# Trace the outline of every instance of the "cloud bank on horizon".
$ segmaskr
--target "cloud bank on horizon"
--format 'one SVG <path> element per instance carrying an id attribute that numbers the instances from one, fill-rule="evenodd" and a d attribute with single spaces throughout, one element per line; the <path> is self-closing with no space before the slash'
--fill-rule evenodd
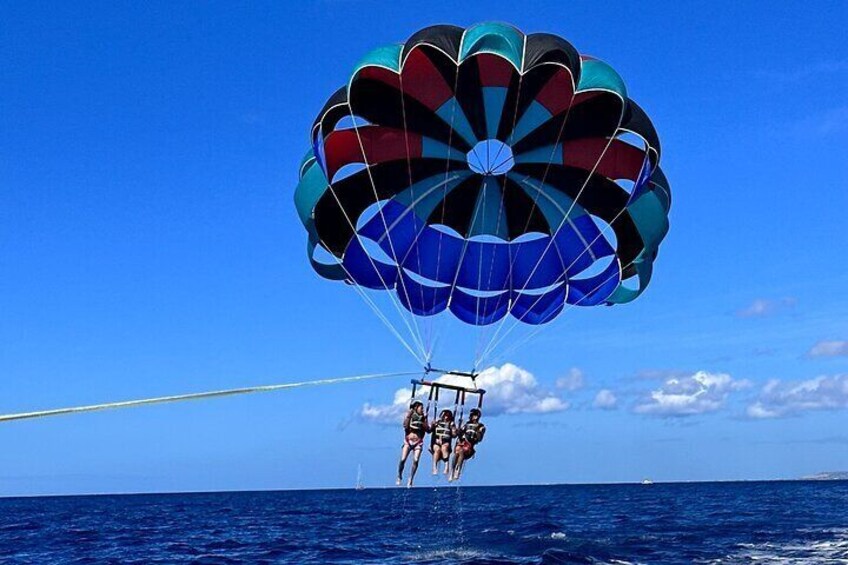
<path id="1" fill-rule="evenodd" d="M 552 414 L 569 410 L 576 396 L 578 408 L 608 411 L 624 407 L 635 414 L 663 418 L 686 418 L 726 411 L 733 416 L 758 420 L 797 416 L 807 412 L 848 408 L 848 373 L 791 381 L 771 379 L 756 391 L 752 381 L 722 372 L 663 370 L 642 371 L 636 374 L 639 379 L 661 381 L 643 392 L 613 388 L 586 389 L 584 373 L 578 368 L 572 368 L 546 388 L 530 371 L 509 363 L 498 367 L 491 367 L 481 372 L 477 379 L 478 386 L 486 390 L 485 412 L 488 417 L 509 414 Z M 360 417 L 378 423 L 397 423 L 408 408 L 412 392 L 410 386 L 396 390 L 390 403 L 382 404 L 365 403 L 360 410 Z M 848 355 L 848 341 L 822 341 L 815 344 L 808 353 L 808 357 L 832 357 Z M 467 378 L 442 374 L 436 382 L 468 386 Z M 418 393 L 419 397 L 426 397 L 427 389 Z"/>

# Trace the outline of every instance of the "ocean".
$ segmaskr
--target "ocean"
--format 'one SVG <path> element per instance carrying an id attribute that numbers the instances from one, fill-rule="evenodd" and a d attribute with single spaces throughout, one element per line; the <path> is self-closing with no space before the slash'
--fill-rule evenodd
<path id="1" fill-rule="evenodd" d="M 342 490 L 81 496 L 0 499 L 0 564 L 165 563 L 227 564 L 232 563 L 353 563 L 570 564 L 574 563 L 637 564 L 848 563 L 848 482 L 801 481 L 632 485 L 581 485 Z"/>

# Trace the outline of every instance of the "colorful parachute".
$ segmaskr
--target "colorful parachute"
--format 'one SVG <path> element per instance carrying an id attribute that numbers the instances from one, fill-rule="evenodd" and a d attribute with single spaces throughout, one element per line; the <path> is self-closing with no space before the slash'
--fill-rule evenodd
<path id="1" fill-rule="evenodd" d="M 507 24 L 485 23 L 466 28 L 442 25 L 419 30 L 404 44 L 384 47 L 371 52 L 357 65 L 347 84 L 329 98 L 312 127 L 312 146 L 302 163 L 294 202 L 307 232 L 309 259 L 321 277 L 396 293 L 401 305 L 416 316 L 429 316 L 447 310 L 467 324 L 488 325 L 510 314 L 526 324 L 542 324 L 555 318 L 568 305 L 585 306 L 626 303 L 636 298 L 648 284 L 659 245 L 667 231 L 671 194 L 659 164 L 659 139 L 646 113 L 628 97 L 622 78 L 606 63 L 580 54 L 565 39 L 545 33 L 525 34 Z"/>

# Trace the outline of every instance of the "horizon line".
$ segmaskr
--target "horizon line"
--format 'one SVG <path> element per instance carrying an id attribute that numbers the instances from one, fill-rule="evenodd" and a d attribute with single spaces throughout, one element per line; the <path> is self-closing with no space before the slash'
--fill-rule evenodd
<path id="1" fill-rule="evenodd" d="M 682 479 L 658 481 L 651 481 L 648 485 L 641 482 L 623 481 L 619 482 L 553 483 L 494 484 L 484 485 L 431 485 L 415 487 L 400 487 L 393 485 L 367 487 L 363 490 L 425 490 L 470 488 L 558 487 L 601 486 L 645 486 L 692 484 L 743 483 L 796 482 L 848 482 L 848 478 L 830 479 L 817 479 L 814 474 L 803 477 L 793 478 L 688 480 Z M 258 489 L 211 490 L 166 491 L 99 492 L 83 493 L 63 493 L 0 495 L 0 500 L 39 498 L 97 497 L 120 496 L 154 496 L 193 495 L 214 494 L 296 492 L 356 491 L 355 487 L 348 487 L 278 488 Z"/>

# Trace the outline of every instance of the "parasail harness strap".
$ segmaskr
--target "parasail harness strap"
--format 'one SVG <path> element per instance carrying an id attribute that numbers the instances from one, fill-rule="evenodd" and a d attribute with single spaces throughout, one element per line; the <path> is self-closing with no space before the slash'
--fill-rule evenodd
<path id="1" fill-rule="evenodd" d="M 441 389 L 455 391 L 455 397 L 453 411 L 454 420 L 458 426 L 462 425 L 467 397 L 477 395 L 476 408 L 482 408 L 485 390 L 477 387 L 476 382 L 477 373 L 457 371 L 450 371 L 432 368 L 429 364 L 425 367 L 425 377 L 431 373 L 446 375 L 452 375 L 470 378 L 472 382 L 473 388 L 424 379 L 411 379 L 412 389 L 412 399 L 414 400 L 418 391 L 419 387 L 428 387 L 428 397 L 425 412 L 429 417 L 431 404 L 434 408 L 433 413 L 433 421 L 438 421 L 438 402 Z M 457 420 L 457 409 L 460 413 Z"/>

